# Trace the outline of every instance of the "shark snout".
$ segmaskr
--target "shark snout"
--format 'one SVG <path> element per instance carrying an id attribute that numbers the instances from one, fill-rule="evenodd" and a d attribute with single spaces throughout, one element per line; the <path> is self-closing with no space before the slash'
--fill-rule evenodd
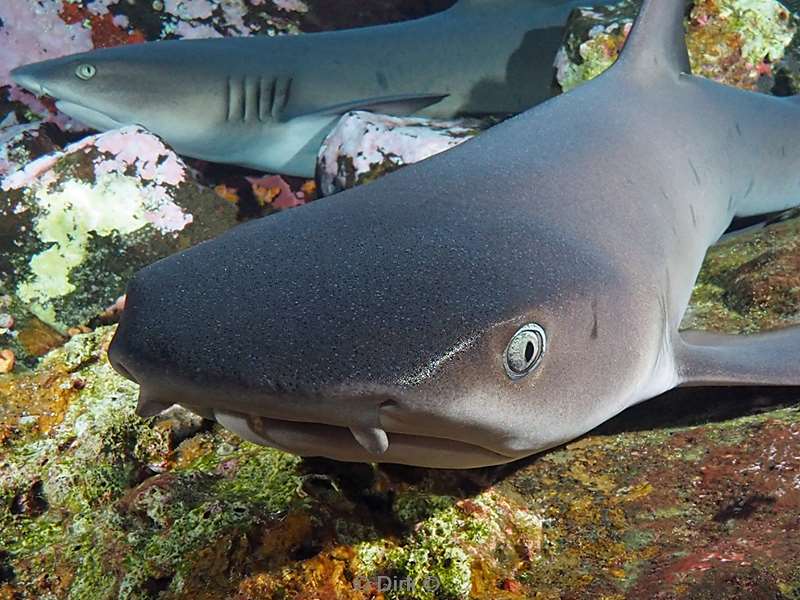
<path id="1" fill-rule="evenodd" d="M 131 285 L 126 305 L 135 307 L 124 315 L 108 350 L 108 361 L 118 373 L 139 386 L 139 397 L 136 413 L 142 417 L 153 417 L 174 404 L 179 404 L 204 417 L 214 419 L 247 440 L 301 454 L 326 453 L 327 445 L 335 443 L 365 457 L 382 455 L 389 449 L 389 436 L 380 423 L 381 407 L 395 402 L 383 394 L 366 391 L 303 386 L 301 381 L 273 380 L 268 385 L 240 387 L 222 374 L 209 379 L 203 375 L 206 365 L 199 362 L 196 371 L 187 365 L 174 365 L 154 331 L 164 327 L 137 317 L 136 307 L 141 305 L 138 292 Z M 198 357 L 204 353 L 198 348 Z"/>
<path id="2" fill-rule="evenodd" d="M 44 95 L 47 93 L 38 74 L 40 69 L 36 64 L 19 67 L 11 71 L 10 75 L 15 84 L 37 95 Z"/>
<path id="3" fill-rule="evenodd" d="M 178 373 L 173 366 L 154 358 L 158 353 L 144 331 L 123 314 L 122 322 L 109 349 L 109 360 L 118 373 L 141 386 L 136 413 L 143 417 L 154 416 L 176 403 L 206 418 L 211 418 L 243 439 L 302 456 L 322 456 L 338 460 L 361 462 L 392 462 L 446 467 L 479 466 L 507 462 L 509 457 L 492 449 L 480 439 L 471 439 L 453 419 L 421 406 L 417 398 L 398 389 L 366 389 L 362 387 L 322 387 L 306 389 L 286 383 L 266 389 L 239 388 L 229 379 L 192 381 L 185 371 Z M 149 347 L 154 354 L 146 357 L 142 350 Z"/>

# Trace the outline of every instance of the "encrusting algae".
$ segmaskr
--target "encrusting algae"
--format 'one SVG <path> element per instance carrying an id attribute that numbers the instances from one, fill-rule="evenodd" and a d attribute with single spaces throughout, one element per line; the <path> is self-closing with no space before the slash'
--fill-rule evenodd
<path id="1" fill-rule="evenodd" d="M 693 74 L 745 89 L 767 91 L 774 83 L 773 68 L 791 47 L 797 30 L 797 18 L 776 0 L 699 0 L 694 3 L 686 24 L 686 41 Z M 615 62 L 629 33 L 640 4 L 631 0 L 624 0 L 615 6 L 592 9 L 577 9 L 573 16 L 565 41 L 556 60 L 557 81 L 563 91 L 568 91 L 602 73 Z"/>

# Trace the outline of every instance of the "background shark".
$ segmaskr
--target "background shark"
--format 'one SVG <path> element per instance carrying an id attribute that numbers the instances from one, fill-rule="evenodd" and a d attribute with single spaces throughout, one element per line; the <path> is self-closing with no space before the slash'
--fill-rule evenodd
<path id="1" fill-rule="evenodd" d="M 11 74 L 15 82 L 33 92 L 56 97 L 59 110 L 99 131 L 137 124 L 163 137 L 179 153 L 196 158 L 296 176 L 313 177 L 319 145 L 341 115 L 351 110 L 369 110 L 401 115 L 416 114 L 447 118 L 459 115 L 510 114 L 521 112 L 552 95 L 553 63 L 569 14 L 582 0 L 462 0 L 450 9 L 429 17 L 402 23 L 342 31 L 286 36 L 155 42 L 100 50 L 20 67 Z"/>

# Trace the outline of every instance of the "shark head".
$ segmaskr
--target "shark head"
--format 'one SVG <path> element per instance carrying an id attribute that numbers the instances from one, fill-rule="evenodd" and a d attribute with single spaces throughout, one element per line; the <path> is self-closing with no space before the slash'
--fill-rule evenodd
<path id="1" fill-rule="evenodd" d="M 10 74 L 17 84 L 36 94 L 53 96 L 60 111 L 100 131 L 131 125 L 139 125 L 163 137 L 180 153 L 209 160 L 236 159 L 251 139 L 258 139 L 275 120 L 272 105 L 266 106 L 277 77 L 260 76 L 238 71 L 247 67 L 229 61 L 225 52 L 216 51 L 212 40 L 183 40 L 147 43 L 97 50 L 19 67 Z M 238 40 L 230 40 L 235 47 Z"/>
<path id="2" fill-rule="evenodd" d="M 349 461 L 378 461 L 437 467 L 473 467 L 504 463 L 572 439 L 621 409 L 650 357 L 647 349 L 630 353 L 630 337 L 651 338 L 616 297 L 625 291 L 625 277 L 611 268 L 601 251 L 525 217 L 526 202 L 510 202 L 502 211 L 460 198 L 430 202 L 418 188 L 432 161 L 389 175 L 379 183 L 240 226 L 222 236 L 144 268 L 130 283 L 125 311 L 108 356 L 118 371 L 141 385 L 139 413 L 147 416 L 176 402 L 217 421 L 246 439 L 306 456 L 322 456 Z"/>

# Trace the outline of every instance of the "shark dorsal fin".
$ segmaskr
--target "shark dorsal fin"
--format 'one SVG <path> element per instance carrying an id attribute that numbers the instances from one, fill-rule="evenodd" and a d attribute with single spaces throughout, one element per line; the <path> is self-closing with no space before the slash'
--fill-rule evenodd
<path id="1" fill-rule="evenodd" d="M 686 0 L 645 0 L 637 17 L 618 61 L 622 69 L 633 70 L 642 73 L 659 73 L 665 69 L 676 74 L 691 72 L 685 37 L 684 20 L 686 9 Z"/>

